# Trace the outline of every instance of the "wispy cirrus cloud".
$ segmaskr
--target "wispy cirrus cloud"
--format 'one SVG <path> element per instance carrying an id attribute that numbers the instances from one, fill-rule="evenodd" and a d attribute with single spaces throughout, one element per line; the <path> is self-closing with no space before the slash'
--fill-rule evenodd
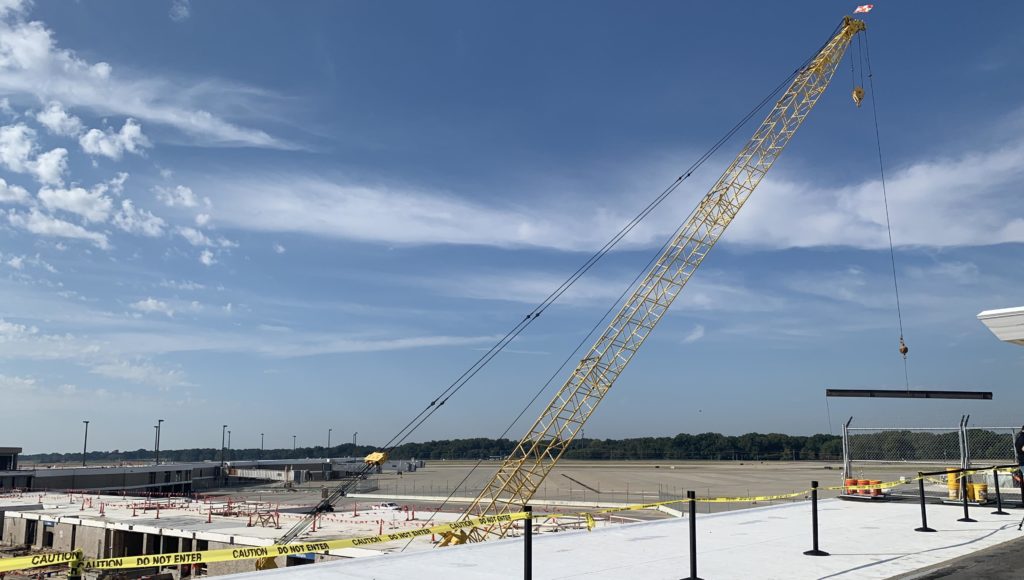
<path id="1" fill-rule="evenodd" d="M 450 193 L 411 188 L 361 184 L 297 174 L 214 179 L 207 189 L 217 192 L 218 222 L 234 228 L 261 232 L 294 233 L 375 243 L 417 245 L 447 244 L 582 251 L 597 249 L 631 217 L 623 208 L 633 208 L 635 195 L 595 196 L 584 209 L 553 193 L 513 204 L 488 204 Z M 967 152 L 951 158 L 922 160 L 890 171 L 888 183 L 890 210 L 894 224 L 894 241 L 901 246 L 956 247 L 1024 241 L 1024 199 L 1017 195 L 1017 185 L 1024 176 L 1024 142 L 1013 142 L 993 149 Z M 887 245 L 880 183 L 875 178 L 837 188 L 801 180 L 780 168 L 761 185 L 722 242 L 769 250 L 797 247 L 847 246 L 862 249 L 878 249 Z M 658 246 L 675 230 L 682 215 L 678 210 L 695 197 L 690 192 L 675 200 L 673 210 L 654 213 L 622 242 L 624 247 Z"/>
<path id="2" fill-rule="evenodd" d="M 61 101 L 65 106 L 86 108 L 100 114 L 120 115 L 172 127 L 205 143 L 272 148 L 295 148 L 261 130 L 234 123 L 203 107 L 212 103 L 253 105 L 252 96 L 256 91 L 223 82 L 184 83 L 194 89 L 181 91 L 182 84 L 155 74 L 138 75 L 119 72 L 108 62 L 90 62 L 73 51 L 59 46 L 54 32 L 42 22 L 29 20 L 31 1 L 9 0 L 0 13 L 0 92 L 9 95 L 29 95 L 44 102 Z M 98 154 L 113 155 L 121 151 L 103 132 L 87 140 Z M 187 3 L 177 2 L 171 16 L 188 17 Z M 125 145 L 122 135 L 118 135 L 121 145 Z"/>

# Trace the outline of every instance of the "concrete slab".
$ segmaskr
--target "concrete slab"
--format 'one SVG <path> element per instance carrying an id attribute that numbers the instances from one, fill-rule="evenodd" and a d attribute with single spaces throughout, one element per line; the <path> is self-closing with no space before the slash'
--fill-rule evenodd
<path id="1" fill-rule="evenodd" d="M 938 533 L 919 533 L 912 531 L 919 523 L 919 508 L 916 504 L 891 502 L 876 504 L 825 500 L 820 503 L 821 548 L 831 553 L 829 557 L 807 557 L 801 553 L 811 547 L 809 503 L 791 504 L 698 516 L 699 575 L 706 578 L 778 579 L 887 578 L 925 568 L 1019 538 L 1020 511 L 1008 516 L 992 516 L 987 509 L 972 511 L 975 523 L 956 522 L 963 512 L 952 506 L 928 505 L 929 523 Z M 688 575 L 688 522 L 684 518 L 606 527 L 590 532 L 565 532 L 535 536 L 534 549 L 534 577 L 551 579 L 574 578 L 601 579 L 642 578 L 676 579 Z M 522 539 L 515 538 L 489 543 L 329 563 L 258 573 L 259 580 L 307 580 L 436 578 L 478 580 L 516 577 L 521 574 L 523 555 Z M 255 574 L 238 574 L 236 578 L 258 579 Z"/>

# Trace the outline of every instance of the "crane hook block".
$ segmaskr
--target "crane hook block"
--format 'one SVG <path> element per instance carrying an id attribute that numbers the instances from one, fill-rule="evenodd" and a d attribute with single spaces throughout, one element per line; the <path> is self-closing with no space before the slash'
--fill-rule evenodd
<path id="1" fill-rule="evenodd" d="M 854 102 L 858 108 L 861 106 L 865 93 L 863 87 L 858 86 L 853 89 L 851 95 Z"/>
<path id="2" fill-rule="evenodd" d="M 364 463 L 368 465 L 380 466 L 388 460 L 388 456 L 387 452 L 374 452 L 367 455 L 364 459 Z"/>
<path id="3" fill-rule="evenodd" d="M 902 356 L 905 360 L 909 351 L 908 347 L 905 343 L 903 338 L 901 337 L 899 341 L 899 351 Z"/>

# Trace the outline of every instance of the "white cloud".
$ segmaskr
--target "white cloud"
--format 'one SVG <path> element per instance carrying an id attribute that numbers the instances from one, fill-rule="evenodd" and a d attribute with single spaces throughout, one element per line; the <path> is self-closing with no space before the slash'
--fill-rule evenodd
<path id="1" fill-rule="evenodd" d="M 189 227 L 178 227 L 176 230 L 178 234 L 194 246 L 212 246 L 214 245 L 213 241 L 197 229 Z"/>
<path id="2" fill-rule="evenodd" d="M 80 226 L 41 213 L 35 208 L 31 208 L 27 213 L 10 210 L 7 215 L 8 221 L 11 225 L 41 236 L 88 240 L 101 249 L 109 249 L 110 245 L 105 234 L 88 230 Z"/>
<path id="3" fill-rule="evenodd" d="M 107 189 L 105 185 L 99 185 L 88 191 L 82 187 L 60 188 L 41 188 L 38 194 L 39 199 L 48 210 L 62 210 L 79 215 L 88 222 L 99 223 L 107 221 L 113 208 L 113 200 L 104 194 Z"/>
<path id="4" fill-rule="evenodd" d="M 36 132 L 22 123 L 0 127 L 0 164 L 13 172 L 33 174 L 42 184 L 60 184 L 62 176 L 67 168 L 67 151 L 62 148 L 57 148 L 32 158 L 36 150 Z"/>
<path id="5" fill-rule="evenodd" d="M 968 151 L 955 157 L 920 161 L 887 173 L 887 187 L 894 242 L 900 246 L 973 246 L 1024 241 L 1024 199 L 1019 194 L 1019 184 L 1024 176 L 1024 141 L 985 151 Z M 849 246 L 872 249 L 884 248 L 888 245 L 881 185 L 877 178 L 839 188 L 819 187 L 811 184 L 769 177 L 753 196 L 743 214 L 724 238 L 734 243 L 771 248 L 830 246 Z"/>
<path id="6" fill-rule="evenodd" d="M 69 115 L 64 109 L 61 103 L 57 101 L 51 101 L 46 107 L 35 115 L 37 121 L 45 127 L 52 134 L 63 136 L 76 136 L 82 131 L 83 127 L 81 121 L 73 115 Z"/>
<path id="7" fill-rule="evenodd" d="M 685 344 L 693 343 L 699 340 L 705 336 L 705 330 L 704 326 L 700 325 L 696 325 L 693 330 L 684 337 L 682 341 Z"/>
<path id="8" fill-rule="evenodd" d="M 186 20 L 190 17 L 190 0 L 172 0 L 169 16 L 173 22 L 182 22 Z"/>
<path id="9" fill-rule="evenodd" d="M 205 285 L 195 282 L 186 280 L 180 281 L 170 280 L 161 282 L 161 286 L 179 290 L 186 290 L 190 291 L 201 290 L 205 288 Z"/>
<path id="10" fill-rule="evenodd" d="M 212 239 L 197 229 L 190 227 L 182 227 L 180 226 L 176 228 L 177 233 L 186 240 L 193 246 L 202 247 L 234 248 L 239 246 L 237 243 L 222 237 L 216 239 Z"/>
<path id="11" fill-rule="evenodd" d="M 34 326 L 30 326 L 9 322 L 2 318 L 0 318 L 0 340 L 1 340 L 30 335 L 34 335 L 38 333 L 38 328 Z"/>
<path id="12" fill-rule="evenodd" d="M 29 163 L 30 157 L 35 147 L 35 131 L 23 124 L 17 124 L 0 127 L 0 163 L 13 172 L 22 173 L 29 173 Z"/>
<path id="13" fill-rule="evenodd" d="M 283 254 L 286 252 L 286 248 L 280 244 L 279 243 L 275 243 L 274 245 L 273 243 L 273 251 L 278 254 Z"/>
<path id="14" fill-rule="evenodd" d="M 203 264 L 207 266 L 211 266 L 217 262 L 212 252 L 208 250 L 203 250 L 200 254 L 199 261 Z"/>
<path id="15" fill-rule="evenodd" d="M 132 200 L 126 199 L 121 201 L 121 209 L 114 215 L 113 220 L 114 225 L 126 232 L 152 237 L 158 237 L 162 235 L 167 222 L 148 211 L 135 208 Z"/>
<path id="16" fill-rule="evenodd" d="M 190 386 L 180 370 L 171 370 L 163 369 L 148 362 L 134 363 L 122 360 L 95 365 L 91 367 L 90 372 L 94 374 L 126 381 L 162 387 L 185 386 Z"/>
<path id="17" fill-rule="evenodd" d="M 151 147 L 148 139 L 142 132 L 141 126 L 133 118 L 128 118 L 120 130 L 116 132 L 108 128 L 106 132 L 96 129 L 92 129 L 80 137 L 79 142 L 83 150 L 90 155 L 101 155 L 116 160 L 120 159 L 125 152 L 136 154 L 141 154 L 143 148 Z"/>
<path id="18" fill-rule="evenodd" d="M 218 191 L 218 222 L 240 229 L 270 233 L 286 232 L 388 244 L 473 244 L 501 247 L 539 247 L 573 251 L 597 249 L 630 218 L 626 209 L 636 207 L 632 199 L 596 197 L 583 214 L 571 196 L 548 196 L 520 201 L 522 207 L 480 204 L 472 200 L 438 192 L 345 184 L 309 176 L 268 174 L 215 180 L 203 186 Z M 1024 174 L 1024 140 L 990 150 L 968 152 L 952 158 L 924 160 L 887 173 L 894 240 L 897 245 L 943 247 L 1024 241 L 1024 198 L 1017 193 Z M 780 167 L 761 185 L 723 239 L 726 243 L 765 248 L 840 246 L 875 249 L 887 246 L 880 184 L 875 178 L 836 189 L 791 177 Z M 684 196 L 670 200 L 626 238 L 619 247 L 647 247 L 659 245 L 676 228 L 680 216 L 691 208 L 695 198 Z"/>
<path id="19" fill-rule="evenodd" d="M 7 265 L 14 269 L 21 270 L 23 266 L 25 256 L 13 256 L 6 261 Z"/>
<path id="20" fill-rule="evenodd" d="M 56 148 L 48 152 L 38 155 L 32 166 L 31 171 L 41 183 L 51 185 L 59 185 L 63 183 L 63 175 L 67 170 L 67 163 L 68 151 L 63 148 Z"/>
<path id="21" fill-rule="evenodd" d="M 209 214 L 202 213 L 195 215 L 195 222 L 198 227 L 202 227 L 206 226 L 209 222 L 211 217 Z"/>
<path id="22" fill-rule="evenodd" d="M 0 374 L 0 392 L 6 392 L 10 394 L 11 392 L 33 390 L 37 388 L 37 381 L 32 378 L 25 378 Z"/>
<path id="23" fill-rule="evenodd" d="M 173 317 L 174 311 L 166 302 L 155 299 L 149 296 L 147 299 L 138 301 L 128 306 L 132 309 L 144 313 L 161 313 L 166 315 L 169 317 Z"/>
<path id="24" fill-rule="evenodd" d="M 192 208 L 199 205 L 199 201 L 190 187 L 179 185 L 173 188 L 167 188 L 160 186 L 155 187 L 157 198 L 169 207 L 181 207 Z"/>
<path id="25" fill-rule="evenodd" d="M 9 203 L 25 205 L 30 205 L 32 202 L 31 196 L 26 189 L 14 184 L 8 184 L 4 179 L 0 178 L 0 203 Z"/>
<path id="26" fill-rule="evenodd" d="M 90 63 L 72 51 L 59 47 L 52 31 L 42 22 L 25 20 L 13 9 L 0 12 L 0 93 L 31 95 L 44 102 L 59 101 L 68 106 L 88 108 L 101 115 L 129 116 L 151 123 L 167 125 L 212 144 L 234 144 L 259 147 L 293 148 L 260 130 L 240 126 L 199 107 L 212 104 L 223 110 L 250 110 L 261 107 L 272 96 L 263 91 L 211 79 L 174 79 L 161 77 L 158 72 L 149 70 L 138 74 L 115 74 L 114 67 L 105 62 Z"/>
<path id="27" fill-rule="evenodd" d="M 121 194 L 124 189 L 124 185 L 129 177 L 129 174 L 125 172 L 120 172 L 114 177 L 104 183 L 110 190 L 112 192 L 116 194 Z"/>
<path id="28" fill-rule="evenodd" d="M 8 16 L 12 13 L 19 14 L 25 11 L 31 4 L 31 0 L 0 0 L 0 17 L 4 17 Z"/>

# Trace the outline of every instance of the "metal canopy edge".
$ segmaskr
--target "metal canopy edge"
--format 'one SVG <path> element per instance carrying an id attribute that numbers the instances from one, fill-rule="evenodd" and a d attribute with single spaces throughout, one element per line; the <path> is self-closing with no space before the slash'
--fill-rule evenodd
<path id="1" fill-rule="evenodd" d="M 988 391 L 944 390 L 917 390 L 895 389 L 826 389 L 826 397 L 882 398 L 938 399 L 955 399 L 988 400 L 994 399 L 992 392 Z"/>

